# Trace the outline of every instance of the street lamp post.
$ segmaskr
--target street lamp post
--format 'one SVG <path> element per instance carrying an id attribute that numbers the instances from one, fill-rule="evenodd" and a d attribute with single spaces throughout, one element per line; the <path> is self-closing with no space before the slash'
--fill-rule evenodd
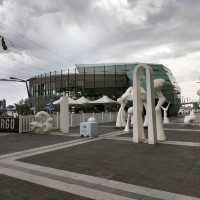
<path id="1" fill-rule="evenodd" d="M 28 86 L 28 83 L 29 79 L 25 80 L 26 79 L 22 79 L 15 77 L 9 77 L 9 79 L 0 79 L 0 81 L 4 81 L 15 82 L 20 82 L 25 83 L 28 96 L 29 102 L 29 107 L 31 104 L 30 105 L 31 98 L 32 96 Z"/>
<path id="2" fill-rule="evenodd" d="M 28 85 L 29 78 L 28 80 L 21 79 L 16 77 L 10 77 L 10 80 L 18 82 L 22 82 L 25 83 L 27 92 L 29 98 L 31 98 L 31 95 Z M 8 80 L 9 80 L 9 79 L 8 78 Z"/>

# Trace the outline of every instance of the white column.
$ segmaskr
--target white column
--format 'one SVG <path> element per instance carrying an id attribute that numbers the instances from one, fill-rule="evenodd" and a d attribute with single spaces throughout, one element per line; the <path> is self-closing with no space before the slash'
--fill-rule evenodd
<path id="1" fill-rule="evenodd" d="M 64 96 L 61 98 L 60 105 L 60 128 L 61 132 L 65 133 L 69 133 L 69 109 L 68 96 Z"/>
<path id="2" fill-rule="evenodd" d="M 143 107 L 141 97 L 140 78 L 141 70 L 145 69 L 146 71 L 146 78 L 147 98 L 147 105 L 148 125 L 148 143 L 150 144 L 154 144 L 157 142 L 156 133 L 156 122 L 155 107 L 155 103 L 152 74 L 152 69 L 147 65 L 146 65 L 141 64 L 136 66 L 133 75 L 133 109 L 134 113 L 133 122 L 133 142 L 138 143 L 143 141 L 144 139 L 144 132 L 142 114 L 142 109 Z"/>
<path id="3" fill-rule="evenodd" d="M 141 96 L 140 81 L 140 76 L 141 66 L 136 66 L 136 67 L 133 74 L 133 109 L 134 113 L 133 122 L 133 142 L 137 143 L 142 142 L 142 137 L 144 134 L 143 123 L 142 114 L 141 110 L 142 110 Z"/>
<path id="4" fill-rule="evenodd" d="M 147 97 L 147 107 L 148 125 L 148 142 L 149 144 L 153 144 L 157 143 L 156 123 L 155 105 L 154 87 L 153 83 L 152 74 L 152 70 L 149 66 L 148 69 L 146 67 L 146 79 Z"/>
<path id="5" fill-rule="evenodd" d="M 157 133 L 157 139 L 160 141 L 165 141 L 166 139 L 166 135 L 164 131 L 163 122 L 162 118 L 161 107 L 166 101 L 166 99 L 161 91 L 161 87 L 159 90 L 157 87 L 157 95 L 158 99 L 159 99 L 157 104 L 155 108 L 156 113 L 156 117 Z"/>

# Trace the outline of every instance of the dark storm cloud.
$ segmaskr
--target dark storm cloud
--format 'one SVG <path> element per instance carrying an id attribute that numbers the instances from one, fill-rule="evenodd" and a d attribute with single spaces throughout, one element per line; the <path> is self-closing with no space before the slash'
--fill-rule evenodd
<path id="1" fill-rule="evenodd" d="M 12 21 L 13 25 L 9 29 L 13 31 L 12 35 L 14 35 L 12 38 L 18 45 L 19 49 L 42 49 L 48 48 L 48 44 L 39 40 L 46 36 L 42 29 L 47 27 L 47 36 L 50 36 L 50 39 L 55 39 L 51 33 L 56 31 L 49 28 L 55 28 L 57 29 L 70 28 L 71 25 L 76 25 L 80 34 L 84 34 L 85 31 L 89 30 L 88 39 L 86 34 L 85 39 L 90 40 L 89 36 L 92 36 L 90 45 L 96 49 L 85 49 L 92 52 L 96 50 L 103 50 L 121 45 L 128 43 L 130 44 L 131 48 L 134 47 L 134 43 L 142 49 L 146 46 L 146 48 L 171 43 L 175 46 L 184 40 L 189 45 L 186 41 L 193 41 L 193 44 L 198 38 L 200 29 L 196 25 L 198 13 L 198 6 L 193 5 L 187 1 L 169 1 L 169 3 L 164 3 L 160 5 L 160 11 L 154 13 L 147 10 L 145 14 L 146 18 L 143 22 L 136 24 L 126 20 L 124 16 L 121 22 L 118 18 L 120 13 L 118 13 L 111 9 L 109 10 L 92 6 L 98 1 L 92 0 L 76 1 L 72 0 L 68 1 L 63 0 L 53 1 L 35 1 L 19 0 L 17 4 L 15 2 L 15 11 L 13 14 L 16 19 Z M 129 11 L 134 13 L 134 8 L 140 1 L 128 1 L 129 3 L 125 11 Z M 23 18 L 20 12 L 21 8 L 25 15 L 28 17 Z M 156 7 L 156 1 L 153 1 L 155 5 L 150 7 Z M 48 21 L 52 26 L 48 27 Z M 42 34 L 39 38 L 40 29 Z M 7 0 L 7 2 L 13 2 L 15 1 Z M 37 22 L 41 19 L 41 23 Z M 127 49 L 129 51 L 127 47 L 129 45 L 125 45 Z M 14 7 L 10 6 L 11 10 Z M 200 2 L 196 1 L 198 5 Z M 16 34 L 15 34 L 14 29 L 16 30 Z M 138 45 L 139 42 L 142 45 Z"/>
<path id="2" fill-rule="evenodd" d="M 130 52 L 138 51 L 158 45 L 173 44 L 173 47 L 180 50 L 179 51 L 178 55 L 182 55 L 182 48 L 179 48 L 179 44 L 184 40 L 185 44 L 189 46 L 184 47 L 183 50 L 188 48 L 193 50 L 191 44 L 187 42 L 188 40 L 194 43 L 198 38 L 199 30 L 191 31 L 191 27 L 195 28 L 195 17 L 197 17 L 198 10 L 194 11 L 194 7 L 187 1 L 182 2 L 171 1 L 170 2 L 157 5 L 157 1 L 152 1 L 146 6 L 144 2 L 142 7 L 149 6 L 151 9 L 145 8 L 147 13 L 141 13 L 141 15 L 145 15 L 146 19 L 137 24 L 134 22 L 126 20 L 126 16 L 122 17 L 122 21 L 118 18 L 121 13 L 116 11 L 116 7 L 112 8 L 112 6 L 109 11 L 103 7 L 94 7 L 95 3 L 101 1 L 87 0 L 81 1 L 67 0 L 49 1 L 45 0 L 40 2 L 36 1 L 19 0 L 17 4 L 11 0 L 7 0 L 7 4 L 15 3 L 13 8 L 11 4 L 10 7 L 11 11 L 15 7 L 15 11 L 13 14 L 16 20 L 12 20 L 12 27 L 8 28 L 8 34 L 12 34 L 12 38 L 15 42 L 16 46 L 19 50 L 44 51 L 44 53 L 50 50 L 51 45 L 48 44 L 49 40 L 56 48 L 56 36 L 52 33 L 59 34 L 59 31 L 52 30 L 55 29 L 62 31 L 66 28 L 70 30 L 71 26 L 75 26 L 80 35 L 85 33 L 86 34 L 83 39 L 88 40 L 88 46 L 85 47 L 85 51 L 93 56 L 93 52 L 98 52 L 102 54 L 112 48 L 114 54 L 119 54 L 114 50 L 121 46 L 122 50 L 121 53 L 125 55 Z M 143 1 L 129 1 L 124 12 L 133 12 L 134 17 L 135 7 Z M 76 61 L 77 58 L 84 61 L 84 57 L 78 55 L 73 51 L 67 58 L 71 61 Z M 26 17 L 23 19 L 20 11 L 21 7 Z M 43 28 L 47 31 L 47 40 L 41 41 L 46 37 Z M 184 12 L 188 7 L 193 9 L 191 12 Z M 156 13 L 150 11 L 156 7 L 156 6 L 158 7 Z M 9 33 L 9 29 L 14 32 L 15 28 L 16 33 Z M 66 32 L 66 46 L 67 44 L 67 34 Z M 49 22 L 50 26 L 45 24 Z M 62 42 L 65 43 L 64 37 Z M 55 43 L 51 42 L 55 39 Z M 60 55 L 59 57 L 64 57 Z"/>
<path id="3" fill-rule="evenodd" d="M 171 70 L 182 80 L 188 74 L 184 72 L 187 67 L 186 61 L 188 57 L 197 61 L 200 44 L 199 37 L 200 33 L 199 16 L 200 1 L 194 0 L 88 0 L 58 0 L 54 1 L 50 0 L 0 0 L 0 34 L 4 34 L 9 46 L 9 52 L 5 53 L 0 50 L 0 68 L 4 70 L 4 74 L 21 74 L 21 76 L 29 76 L 52 70 L 60 70 L 61 66 L 65 67 L 70 63 L 84 63 L 124 61 L 133 62 L 160 62 L 172 64 Z M 191 80 L 196 72 L 197 63 L 192 61 L 192 73 L 189 74 Z"/>

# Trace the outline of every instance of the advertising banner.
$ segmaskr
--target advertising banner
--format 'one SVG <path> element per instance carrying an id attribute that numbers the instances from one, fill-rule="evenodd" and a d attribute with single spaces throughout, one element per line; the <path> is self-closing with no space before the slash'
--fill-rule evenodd
<path id="1" fill-rule="evenodd" d="M 0 132 L 18 132 L 19 130 L 19 120 L 18 118 L 10 117 L 0 117 Z"/>

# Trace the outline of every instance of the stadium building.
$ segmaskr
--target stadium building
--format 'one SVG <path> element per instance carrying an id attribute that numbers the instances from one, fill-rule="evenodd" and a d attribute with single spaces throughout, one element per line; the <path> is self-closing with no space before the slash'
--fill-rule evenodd
<path id="1" fill-rule="evenodd" d="M 117 63 L 115 64 L 78 64 L 74 65 L 74 68 L 70 68 L 66 70 L 62 70 L 58 73 L 59 72 L 51 72 L 47 74 L 39 75 L 30 79 L 29 84 L 29 88 L 31 93 L 33 106 L 39 108 L 47 103 L 51 100 L 57 99 L 57 98 L 65 93 L 72 97 L 77 98 L 80 96 L 84 96 L 93 99 L 101 97 L 102 95 L 106 95 L 116 100 L 119 96 L 120 97 L 129 86 L 132 86 L 132 76 L 135 66 L 140 63 Z M 180 106 L 180 90 L 174 77 L 172 73 L 168 68 L 161 64 L 147 64 L 152 67 L 154 79 L 161 78 L 166 81 L 163 90 L 164 94 L 171 105 L 170 108 L 170 115 L 176 115 Z M 141 84 L 145 89 L 145 72 L 141 79 Z"/>

